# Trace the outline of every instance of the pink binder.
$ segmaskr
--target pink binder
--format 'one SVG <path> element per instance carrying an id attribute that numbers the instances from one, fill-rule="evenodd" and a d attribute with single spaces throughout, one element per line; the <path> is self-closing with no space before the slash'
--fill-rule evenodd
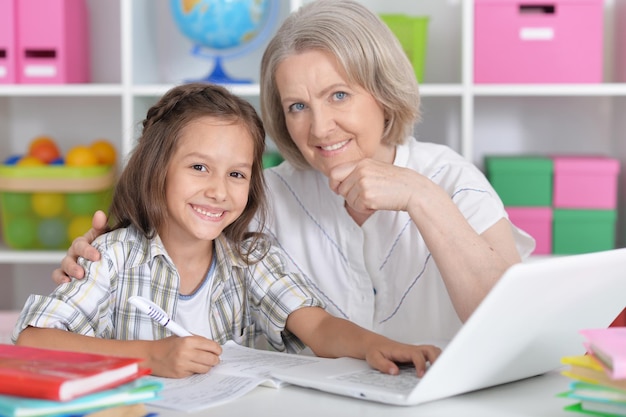
<path id="1" fill-rule="evenodd" d="M 85 0 L 18 0 L 17 5 L 18 24 L 17 29 L 17 52 L 18 82 L 39 84 L 46 83 L 89 83 L 90 75 L 89 42 L 89 16 Z"/>
<path id="2" fill-rule="evenodd" d="M 16 82 L 16 30 L 15 26 L 16 18 L 15 9 L 17 0 L 0 0 L 0 84 L 11 84 Z"/>

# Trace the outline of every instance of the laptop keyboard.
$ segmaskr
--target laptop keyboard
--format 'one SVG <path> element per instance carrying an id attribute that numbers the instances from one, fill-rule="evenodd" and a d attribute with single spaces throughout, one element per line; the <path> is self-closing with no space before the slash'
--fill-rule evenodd
<path id="1" fill-rule="evenodd" d="M 341 381 L 348 381 L 376 387 L 385 388 L 394 392 L 403 393 L 410 393 L 421 379 L 417 377 L 415 367 L 410 365 L 400 365 L 400 374 L 396 375 L 385 374 L 373 369 L 344 374 L 333 378 Z"/>

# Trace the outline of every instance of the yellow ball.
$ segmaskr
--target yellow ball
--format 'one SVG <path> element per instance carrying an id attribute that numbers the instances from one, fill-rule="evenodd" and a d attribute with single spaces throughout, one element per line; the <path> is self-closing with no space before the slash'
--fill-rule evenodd
<path id="1" fill-rule="evenodd" d="M 33 193 L 32 198 L 32 206 L 33 210 L 39 217 L 46 218 L 51 218 L 56 217 L 62 214 L 65 208 L 65 198 L 63 194 L 59 193 Z"/>
<path id="2" fill-rule="evenodd" d="M 114 165 L 116 161 L 116 150 L 114 146 L 108 141 L 104 139 L 98 139 L 91 143 L 90 147 L 94 152 L 98 159 L 99 164 L 104 165 Z"/>
<path id="3" fill-rule="evenodd" d="M 92 226 L 92 220 L 91 216 L 79 216 L 72 219 L 69 224 L 68 229 L 68 237 L 71 242 L 76 238 L 84 235 Z"/>
<path id="4" fill-rule="evenodd" d="M 17 161 L 16 165 L 19 166 L 42 166 L 46 165 L 45 163 L 38 158 L 33 156 L 25 156 L 23 157 Z"/>
<path id="5" fill-rule="evenodd" d="M 65 164 L 68 166 L 75 166 L 82 167 L 93 166 L 98 165 L 98 158 L 95 152 L 90 147 L 86 146 L 79 145 L 74 147 L 70 149 L 66 155 L 65 160 Z"/>

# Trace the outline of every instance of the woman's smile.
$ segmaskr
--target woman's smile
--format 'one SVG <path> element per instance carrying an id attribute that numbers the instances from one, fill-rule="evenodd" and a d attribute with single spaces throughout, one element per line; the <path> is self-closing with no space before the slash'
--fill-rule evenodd
<path id="1" fill-rule="evenodd" d="M 341 142 L 340 142 L 330 145 L 322 146 L 318 146 L 324 151 L 334 151 L 338 150 L 342 148 L 350 142 L 350 140 L 346 140 Z"/>

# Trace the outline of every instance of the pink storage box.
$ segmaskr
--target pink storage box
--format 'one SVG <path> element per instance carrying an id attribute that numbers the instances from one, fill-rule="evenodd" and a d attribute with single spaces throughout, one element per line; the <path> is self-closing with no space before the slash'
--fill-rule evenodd
<path id="1" fill-rule="evenodd" d="M 505 207 L 510 221 L 516 226 L 531 235 L 536 240 L 536 246 L 533 254 L 537 255 L 552 254 L 552 229 L 553 213 L 551 207 Z"/>
<path id="2" fill-rule="evenodd" d="M 46 83 L 85 83 L 90 81 L 89 36 L 89 16 L 85 0 L 19 0 L 17 10 L 18 22 L 17 31 L 17 54 L 18 82 L 39 84 Z"/>
<path id="3" fill-rule="evenodd" d="M 601 83 L 603 78 L 603 17 L 604 9 L 603 0 L 475 0 L 474 33 L 474 78 L 476 83 Z"/>
<path id="4" fill-rule="evenodd" d="M 15 9 L 17 0 L 0 0 L 0 84 L 10 84 L 16 82 L 16 33 L 15 22 L 16 16 Z"/>
<path id="5" fill-rule="evenodd" d="M 590 157 L 557 156 L 553 158 L 554 164 L 553 190 L 554 190 L 553 204 L 555 208 L 600 209 L 616 209 L 617 201 L 617 184 L 620 165 L 618 160 L 606 157 Z"/>

